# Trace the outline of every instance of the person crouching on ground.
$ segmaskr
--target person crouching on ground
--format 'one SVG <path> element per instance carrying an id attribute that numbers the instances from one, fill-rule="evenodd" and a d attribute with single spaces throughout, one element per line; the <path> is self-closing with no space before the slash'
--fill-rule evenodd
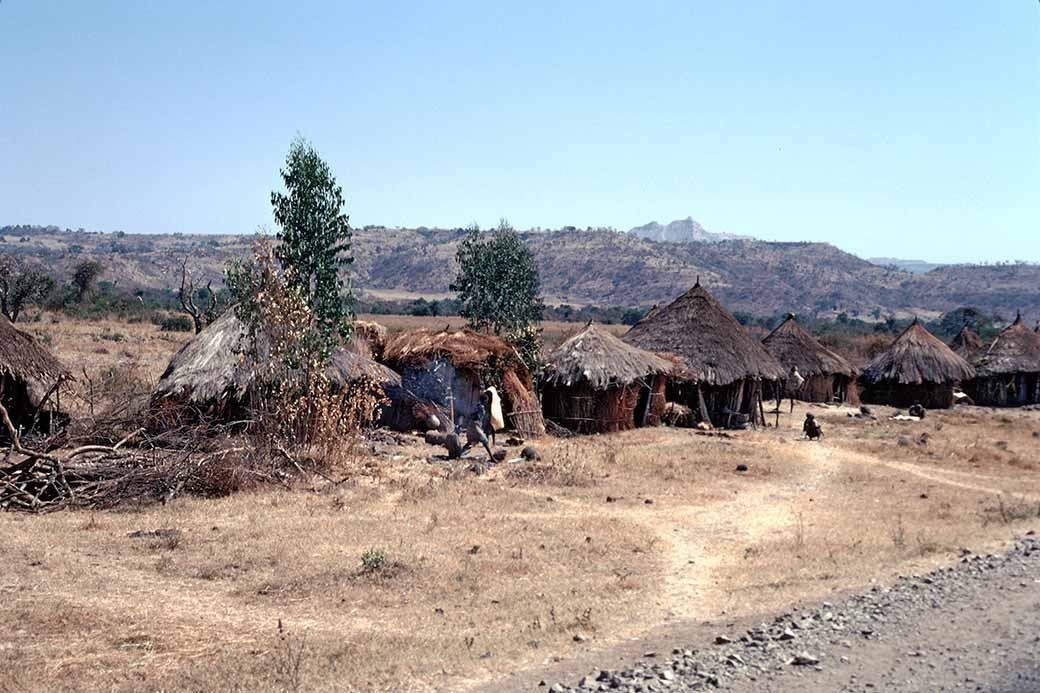
<path id="1" fill-rule="evenodd" d="M 908 413 L 911 416 L 916 417 L 920 419 L 925 419 L 926 411 L 922 404 L 918 401 L 915 401 L 913 405 L 909 408 Z"/>
<path id="2" fill-rule="evenodd" d="M 822 436 L 822 429 L 811 413 L 807 413 L 803 426 L 803 432 L 809 440 L 819 440 Z"/>

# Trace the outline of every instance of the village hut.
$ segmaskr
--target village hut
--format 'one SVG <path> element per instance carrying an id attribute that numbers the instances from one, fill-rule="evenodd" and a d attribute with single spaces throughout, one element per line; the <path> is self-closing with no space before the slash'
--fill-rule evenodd
<path id="1" fill-rule="evenodd" d="M 783 368 L 698 281 L 693 288 L 668 305 L 651 312 L 636 324 L 622 339 L 628 343 L 648 351 L 677 358 L 678 366 L 670 375 L 666 392 L 668 401 L 688 406 L 700 421 L 717 426 L 732 426 L 759 421 L 764 384 L 783 380 L 786 374 Z"/>
<path id="2" fill-rule="evenodd" d="M 864 388 L 862 399 L 869 403 L 906 407 L 918 402 L 927 408 L 948 408 L 954 404 L 954 389 L 960 383 L 971 380 L 975 375 L 975 370 L 969 363 L 915 320 L 894 342 L 888 349 L 872 360 L 864 370 L 861 378 Z"/>
<path id="3" fill-rule="evenodd" d="M 545 417 L 556 424 L 579 433 L 606 433 L 659 423 L 665 404 L 665 375 L 675 366 L 672 362 L 626 343 L 600 326 L 589 323 L 585 328 L 568 339 L 549 355 L 541 394 Z"/>
<path id="4" fill-rule="evenodd" d="M 0 316 L 0 400 L 7 411 L 14 427 L 28 431 L 36 422 L 36 431 L 50 431 L 52 421 L 60 411 L 60 390 L 63 383 L 71 378 L 68 371 L 47 348 L 31 335 L 18 329 L 4 317 Z M 6 431 L 0 426 L 0 436 L 6 436 Z"/>
<path id="5" fill-rule="evenodd" d="M 529 370 L 513 347 L 500 338 L 466 329 L 453 330 L 447 329 L 440 331 L 421 329 L 400 333 L 389 338 L 384 349 L 384 362 L 400 374 L 404 396 L 415 403 L 409 411 L 399 410 L 393 426 L 400 430 L 430 427 L 432 414 L 441 428 L 446 428 L 449 421 L 458 426 L 464 426 L 475 416 L 481 393 L 489 386 L 496 386 L 502 394 L 506 426 L 527 437 L 545 434 L 544 421 Z"/>
<path id="6" fill-rule="evenodd" d="M 976 379 L 969 385 L 969 392 L 977 404 L 985 406 L 1016 406 L 1040 403 L 1040 335 L 1029 329 L 1019 314 L 1014 323 L 1002 331 L 987 349 L 975 359 Z"/>
<path id="7" fill-rule="evenodd" d="M 247 356 L 252 351 L 247 327 L 237 316 L 234 309 L 229 309 L 179 350 L 166 368 L 152 395 L 153 408 L 181 410 L 186 406 L 190 410 L 220 417 L 229 417 L 241 414 L 247 409 L 249 392 L 256 376 L 253 360 Z M 334 385 L 344 387 L 365 381 L 380 387 L 393 404 L 399 395 L 400 377 L 393 371 L 362 354 L 340 347 L 334 351 L 325 372 Z M 384 407 L 380 418 L 389 417 L 390 407 Z"/>
<path id="8" fill-rule="evenodd" d="M 805 381 L 796 389 L 790 391 L 793 397 L 802 401 L 828 403 L 833 402 L 858 403 L 858 393 L 856 387 L 857 370 L 842 356 L 824 346 L 800 325 L 793 314 L 789 314 L 784 321 L 763 340 L 763 346 L 789 373 L 796 368 Z"/>
<path id="9" fill-rule="evenodd" d="M 952 341 L 950 346 L 953 351 L 970 363 L 974 361 L 977 357 L 985 351 L 984 343 L 981 337 L 977 332 L 967 325 L 965 325 Z"/>

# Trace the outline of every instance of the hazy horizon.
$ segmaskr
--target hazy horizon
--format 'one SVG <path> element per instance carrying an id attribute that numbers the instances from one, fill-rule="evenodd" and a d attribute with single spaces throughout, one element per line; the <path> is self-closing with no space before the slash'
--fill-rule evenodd
<path id="1" fill-rule="evenodd" d="M 862 8 L 820 2 L 720 7 L 713 3 L 610 4 L 495 8 L 472 4 L 370 6 L 321 3 L 239 5 L 24 2 L 0 3 L 0 82 L 5 104 L 0 110 L 0 222 L 140 233 L 250 233 L 272 224 L 269 199 L 291 139 L 304 134 L 330 164 L 343 187 L 352 225 L 455 227 L 507 218 L 518 228 L 631 227 L 692 216 L 708 230 L 773 241 L 826 241 L 857 255 L 942 262 L 1040 261 L 1040 7 L 1035 3 L 926 2 L 909 7 L 893 2 Z"/>

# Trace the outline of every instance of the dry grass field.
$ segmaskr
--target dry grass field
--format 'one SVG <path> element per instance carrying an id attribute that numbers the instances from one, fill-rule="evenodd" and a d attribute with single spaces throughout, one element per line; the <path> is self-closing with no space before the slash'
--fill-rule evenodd
<path id="1" fill-rule="evenodd" d="M 878 422 L 848 418 L 845 410 L 813 407 L 826 432 L 819 444 L 800 440 L 801 405 L 776 428 L 714 437 L 666 427 L 602 436 L 538 441 L 543 461 L 501 464 L 482 476 L 441 460 L 417 437 L 376 436 L 364 444 L 358 469 L 341 485 L 320 481 L 208 500 L 179 498 L 168 505 L 106 512 L 67 512 L 41 516 L 0 513 L 0 690 L 465 690 L 503 674 L 621 642 L 663 623 L 723 619 L 753 614 L 955 560 L 961 547 L 983 550 L 1040 523 L 1040 412 L 963 409 L 932 413 L 919 424 L 890 421 L 881 407 Z M 143 380 L 154 380 L 187 335 L 159 333 L 152 325 L 52 323 L 46 319 L 30 328 L 48 336 L 55 352 L 78 369 L 134 368 Z M 396 329 L 449 318 L 404 318 Z"/>

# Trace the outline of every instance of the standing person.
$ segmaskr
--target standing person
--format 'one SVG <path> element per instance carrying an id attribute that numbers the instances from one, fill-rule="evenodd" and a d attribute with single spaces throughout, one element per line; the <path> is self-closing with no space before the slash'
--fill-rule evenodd
<path id="1" fill-rule="evenodd" d="M 467 448 L 471 447 L 479 443 L 483 446 L 487 453 L 490 461 L 493 462 L 494 458 L 489 443 L 485 428 L 488 415 L 482 396 L 472 417 L 469 422 L 467 430 Z"/>
<path id="2" fill-rule="evenodd" d="M 792 366 L 787 383 L 787 388 L 790 399 L 790 412 L 793 412 L 795 396 L 796 393 L 804 383 L 805 379 L 799 372 L 797 366 Z"/>

